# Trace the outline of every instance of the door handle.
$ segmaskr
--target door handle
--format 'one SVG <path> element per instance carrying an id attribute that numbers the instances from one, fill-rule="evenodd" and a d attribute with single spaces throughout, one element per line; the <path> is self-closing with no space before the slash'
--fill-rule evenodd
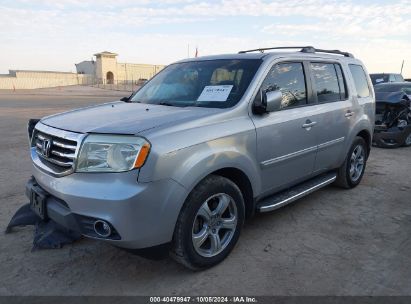
<path id="1" fill-rule="evenodd" d="M 317 124 L 317 122 L 313 122 L 309 120 L 307 120 L 306 123 L 305 122 L 302 126 L 302 128 L 309 129 L 313 126 Z"/>
<path id="2" fill-rule="evenodd" d="M 348 110 L 345 114 L 344 116 L 348 118 L 354 115 L 354 114 L 355 113 L 350 110 Z"/>

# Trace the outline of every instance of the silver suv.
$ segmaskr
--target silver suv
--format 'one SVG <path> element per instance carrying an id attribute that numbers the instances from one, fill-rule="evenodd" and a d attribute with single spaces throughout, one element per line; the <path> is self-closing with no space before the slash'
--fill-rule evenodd
<path id="1" fill-rule="evenodd" d="M 52 220 L 83 235 L 143 254 L 168 253 L 190 269 L 202 269 L 215 265 L 224 259 L 235 246 L 245 219 L 257 212 L 272 211 L 331 183 L 350 189 L 357 186 L 362 179 L 372 140 L 375 108 L 374 93 L 369 76 L 362 63 L 349 53 L 302 47 L 295 51 L 284 51 L 284 47 L 244 51 L 236 54 L 187 59 L 168 66 L 129 97 L 118 101 L 72 111 L 43 118 L 30 133 L 33 176 L 26 188 L 33 209 L 42 218 Z"/>

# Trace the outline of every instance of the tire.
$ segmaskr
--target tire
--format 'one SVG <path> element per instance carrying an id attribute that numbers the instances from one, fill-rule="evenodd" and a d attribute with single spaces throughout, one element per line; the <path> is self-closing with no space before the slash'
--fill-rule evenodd
<path id="1" fill-rule="evenodd" d="M 404 144 L 402 144 L 406 147 L 407 147 L 411 146 L 411 131 L 406 138 L 405 137 Z"/>
<path id="2" fill-rule="evenodd" d="M 350 189 L 356 187 L 361 181 L 365 170 L 367 157 L 368 157 L 368 148 L 365 141 L 362 137 L 357 136 L 354 141 L 350 149 L 342 166 L 338 169 L 336 182 L 335 183 L 336 185 L 346 189 Z M 352 171 L 354 165 L 354 172 Z M 358 150 L 360 148 L 361 152 Z"/>
<path id="3" fill-rule="evenodd" d="M 176 261 L 193 270 L 199 270 L 211 267 L 219 263 L 225 259 L 234 247 L 237 242 L 244 222 L 245 212 L 244 201 L 240 190 L 237 185 L 230 180 L 221 176 L 211 175 L 200 182 L 191 192 L 185 202 L 179 215 L 174 232 L 172 246 L 171 255 Z"/>

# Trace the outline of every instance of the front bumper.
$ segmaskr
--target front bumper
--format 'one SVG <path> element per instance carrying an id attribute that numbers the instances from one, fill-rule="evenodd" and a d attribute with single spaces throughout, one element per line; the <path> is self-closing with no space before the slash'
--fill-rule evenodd
<path id="1" fill-rule="evenodd" d="M 60 178 L 51 176 L 33 165 L 33 175 L 37 184 L 49 194 L 46 205 L 48 217 L 54 221 L 69 229 L 77 231 L 88 237 L 101 239 L 117 246 L 130 249 L 137 249 L 151 247 L 167 243 L 171 241 L 178 215 L 188 192 L 183 187 L 172 179 L 166 179 L 148 183 L 137 183 L 137 170 L 124 173 L 74 173 Z M 97 219 L 104 220 L 112 226 L 113 234 L 107 238 L 99 237 L 92 228 L 92 223 Z"/>
<path id="2" fill-rule="evenodd" d="M 378 146 L 381 147 L 390 148 L 394 148 L 399 147 L 403 145 L 407 137 L 411 132 L 411 125 L 407 125 L 407 126 L 401 129 L 394 127 L 387 129 L 383 130 L 383 129 L 379 130 L 376 128 L 374 132 L 373 139 L 373 143 Z"/>

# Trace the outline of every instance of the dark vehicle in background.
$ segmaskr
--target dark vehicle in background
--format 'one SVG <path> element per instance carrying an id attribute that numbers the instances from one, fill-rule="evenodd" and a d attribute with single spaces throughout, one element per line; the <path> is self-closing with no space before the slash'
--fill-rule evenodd
<path id="1" fill-rule="evenodd" d="M 374 86 L 376 97 L 376 107 L 375 126 L 373 140 L 374 145 L 381 147 L 392 148 L 403 146 L 411 146 L 411 82 L 400 82 L 398 83 L 384 83 Z"/>
<path id="2" fill-rule="evenodd" d="M 404 82 L 404 79 L 402 75 L 401 74 L 393 73 L 373 73 L 375 74 L 370 74 L 370 77 L 374 86 L 381 83 Z"/>

